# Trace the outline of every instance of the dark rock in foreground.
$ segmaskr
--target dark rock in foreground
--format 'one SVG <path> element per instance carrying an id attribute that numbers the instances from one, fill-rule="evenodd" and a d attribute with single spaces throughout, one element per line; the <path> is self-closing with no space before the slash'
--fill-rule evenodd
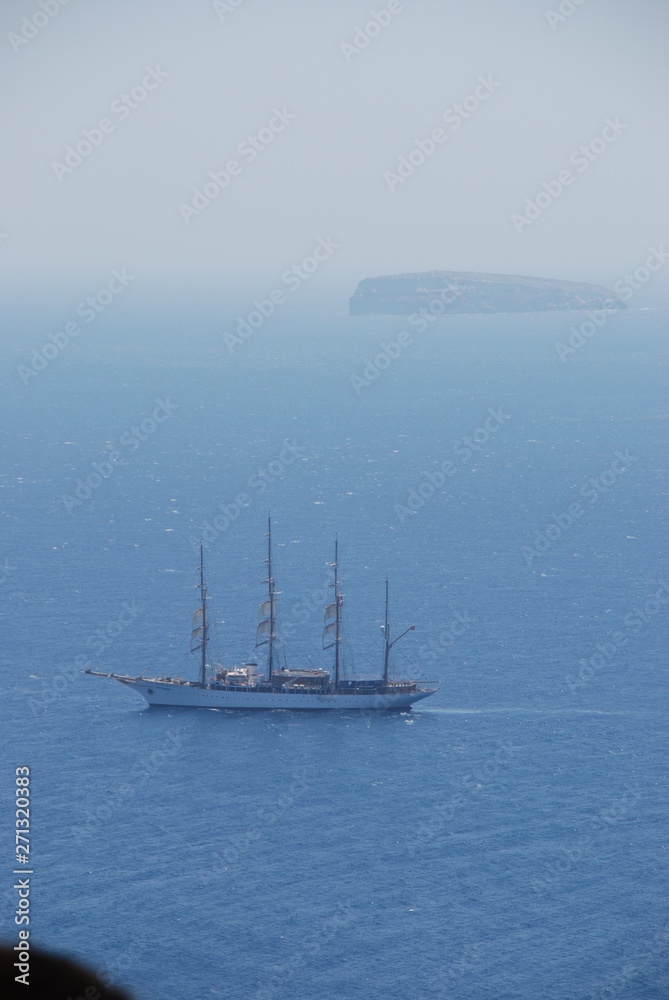
<path id="1" fill-rule="evenodd" d="M 550 279 L 470 272 L 433 271 L 411 274 L 394 275 L 363 279 L 350 300 L 350 314 L 409 314 L 414 312 L 451 313 L 482 313 L 612 309 L 625 309 L 625 303 L 612 291 L 602 286 Z"/>

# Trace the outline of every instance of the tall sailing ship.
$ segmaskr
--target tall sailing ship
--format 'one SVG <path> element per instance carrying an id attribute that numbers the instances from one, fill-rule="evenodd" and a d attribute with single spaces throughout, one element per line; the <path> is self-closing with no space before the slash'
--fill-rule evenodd
<path id="1" fill-rule="evenodd" d="M 437 682 L 420 682 L 412 679 L 394 680 L 389 677 L 390 652 L 395 643 L 416 627 L 411 626 L 391 641 L 388 617 L 388 582 L 386 578 L 383 673 L 379 679 L 344 679 L 340 676 L 342 663 L 342 621 L 343 597 L 339 584 L 338 544 L 335 540 L 335 560 L 331 567 L 334 572 L 332 601 L 325 608 L 322 648 L 334 650 L 333 674 L 323 669 L 290 669 L 279 661 L 280 643 L 277 630 L 277 592 L 273 572 L 271 522 L 268 518 L 267 597 L 260 605 L 255 647 L 267 647 L 266 669 L 262 672 L 257 661 L 226 669 L 209 663 L 209 601 L 204 571 L 204 555 L 202 545 L 200 551 L 199 582 L 200 602 L 193 616 L 190 651 L 199 653 L 200 678 L 196 680 L 168 677 L 131 676 L 114 673 L 103 673 L 89 668 L 85 672 L 96 676 L 111 677 L 142 695 L 151 706 L 214 708 L 314 710 L 342 709 L 387 710 L 408 709 L 414 703 L 435 693 L 439 686 Z"/>

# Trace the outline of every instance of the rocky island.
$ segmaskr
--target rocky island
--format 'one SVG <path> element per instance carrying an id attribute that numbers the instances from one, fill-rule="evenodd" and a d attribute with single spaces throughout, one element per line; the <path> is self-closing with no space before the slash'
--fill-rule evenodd
<path id="1" fill-rule="evenodd" d="M 596 309 L 618 310 L 626 308 L 624 301 L 612 291 L 603 286 L 551 279 L 510 275 L 447 271 L 431 271 L 362 279 L 350 301 L 349 311 L 351 315 L 374 314 L 407 314 L 430 311 L 434 314 L 552 311 L 582 311 Z"/>

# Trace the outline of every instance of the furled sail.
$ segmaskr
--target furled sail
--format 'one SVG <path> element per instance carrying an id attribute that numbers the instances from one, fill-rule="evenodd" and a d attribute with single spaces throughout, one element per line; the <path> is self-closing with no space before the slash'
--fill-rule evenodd
<path id="1" fill-rule="evenodd" d="M 256 646 L 268 644 L 272 638 L 276 638 L 276 634 L 272 635 L 272 623 L 276 621 L 276 596 L 272 595 L 270 599 L 261 602 L 259 608 L 258 624 L 256 635 Z"/>
<path id="2" fill-rule="evenodd" d="M 268 600 L 261 602 L 259 609 L 259 621 L 265 618 L 269 618 L 272 613 L 272 600 Z"/>
<path id="3" fill-rule="evenodd" d="M 256 646 L 267 644 L 270 640 L 271 632 L 271 619 L 267 619 L 260 622 L 257 627 L 256 638 Z"/>
<path id="4" fill-rule="evenodd" d="M 191 635 L 191 652 L 192 652 L 201 648 L 204 636 L 204 629 L 203 625 L 201 625 L 193 629 Z"/>
<path id="5" fill-rule="evenodd" d="M 341 610 L 343 603 L 343 597 L 336 589 L 334 602 L 326 606 L 324 614 L 325 627 L 322 636 L 323 649 L 327 649 L 337 645 L 341 640 Z"/>
<path id="6" fill-rule="evenodd" d="M 322 638 L 324 650 L 331 647 L 336 643 L 337 637 L 337 622 L 332 622 L 324 627 Z"/>

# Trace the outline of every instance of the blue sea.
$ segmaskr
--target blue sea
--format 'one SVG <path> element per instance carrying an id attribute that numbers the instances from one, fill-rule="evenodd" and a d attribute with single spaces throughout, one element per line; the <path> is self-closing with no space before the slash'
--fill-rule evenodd
<path id="1" fill-rule="evenodd" d="M 667 638 L 669 579 L 660 529 L 666 506 L 666 310 L 631 310 L 615 315 L 562 361 L 558 349 L 587 318 L 581 314 L 442 317 L 421 334 L 400 317 L 348 317 L 340 300 L 278 311 L 230 353 L 222 338 L 252 306 L 146 291 L 138 281 L 31 376 L 21 372 L 72 317 L 78 294 L 10 303 L 2 355 L 0 594 L 2 598 L 2 744 L 3 941 L 15 944 L 12 835 L 15 768 L 31 770 L 31 943 L 74 957 L 127 988 L 137 1000 L 241 1000 L 601 998 L 656 1000 L 669 996 L 669 887 L 667 883 Z M 82 669 L 197 677 L 188 642 L 202 538 L 211 605 L 213 658 L 227 666 L 253 658 L 257 606 L 264 594 L 267 518 L 270 513 L 287 662 L 331 667 L 320 633 L 338 536 L 348 674 L 380 674 L 385 577 L 389 577 L 391 634 L 416 626 L 393 650 L 396 673 L 441 681 L 439 692 L 406 714 L 150 710 L 131 690 Z"/>

